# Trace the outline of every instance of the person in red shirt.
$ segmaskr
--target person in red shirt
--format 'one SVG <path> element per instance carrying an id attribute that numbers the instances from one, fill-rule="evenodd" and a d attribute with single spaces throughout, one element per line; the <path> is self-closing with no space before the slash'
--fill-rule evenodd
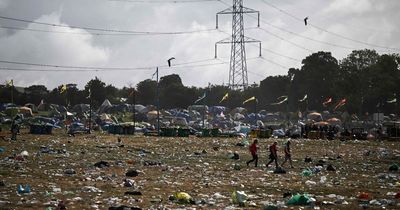
<path id="1" fill-rule="evenodd" d="M 270 155 L 269 156 L 270 161 L 266 164 L 267 169 L 268 168 L 270 163 L 273 163 L 271 162 L 275 161 L 276 168 L 280 167 L 279 166 L 278 163 L 277 146 L 277 142 L 274 142 L 273 144 L 269 146 Z"/>
<path id="2" fill-rule="evenodd" d="M 283 168 L 283 166 L 286 162 L 288 159 L 291 167 L 292 168 L 293 168 L 291 156 L 291 151 L 290 146 L 291 142 L 289 141 L 288 140 L 284 148 L 285 158 L 285 159 L 281 165 Z"/>
<path id="3" fill-rule="evenodd" d="M 248 161 L 246 162 L 248 163 L 246 163 L 248 167 L 250 163 L 254 161 L 255 161 L 255 167 L 257 167 L 258 162 L 257 147 L 258 140 L 256 138 L 253 143 L 249 146 L 249 150 L 252 156 L 252 159 Z"/>

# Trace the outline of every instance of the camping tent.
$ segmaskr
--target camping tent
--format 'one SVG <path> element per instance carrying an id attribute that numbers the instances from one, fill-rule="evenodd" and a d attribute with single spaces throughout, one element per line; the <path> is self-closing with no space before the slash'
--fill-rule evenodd
<path id="1" fill-rule="evenodd" d="M 106 112 L 107 109 L 112 107 L 112 106 L 111 102 L 107 99 L 106 98 L 99 108 L 98 111 L 99 114 Z"/>

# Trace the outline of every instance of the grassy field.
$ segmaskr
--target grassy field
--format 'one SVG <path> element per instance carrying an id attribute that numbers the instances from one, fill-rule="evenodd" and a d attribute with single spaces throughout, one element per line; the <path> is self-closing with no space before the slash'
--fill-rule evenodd
<path id="1" fill-rule="evenodd" d="M 259 139 L 259 167 L 246 166 L 245 162 L 251 158 L 247 147 L 235 146 L 242 139 L 230 138 L 165 138 L 138 136 L 116 136 L 99 133 L 69 137 L 60 131 L 50 136 L 27 134 L 28 130 L 23 130 L 17 141 L 1 141 L 0 146 L 6 150 L 0 154 L 0 181 L 4 182 L 5 186 L 0 186 L 0 209 L 45 209 L 49 207 L 55 208 L 59 200 L 64 200 L 68 209 L 107 209 L 111 206 L 126 205 L 149 209 L 168 208 L 223 209 L 227 207 L 241 208 L 231 202 L 231 195 L 234 190 L 244 191 L 249 197 L 245 209 L 262 209 L 267 202 L 286 208 L 304 208 L 297 206 L 283 206 L 289 198 L 284 198 L 283 193 L 306 193 L 315 199 L 315 209 L 360 209 L 363 202 L 357 198 L 361 192 L 369 193 L 370 209 L 379 209 L 383 207 L 373 200 L 385 204 L 385 209 L 399 209 L 400 205 L 394 194 L 400 191 L 399 172 L 388 172 L 389 167 L 394 163 L 400 163 L 400 147 L 398 142 L 380 141 L 350 141 L 346 142 L 318 140 L 292 140 L 292 146 L 294 169 L 286 168 L 287 174 L 273 174 L 273 167 L 266 168 L 267 148 L 276 139 Z M 169 200 L 169 196 L 177 192 L 185 192 L 191 195 L 197 204 L 179 204 Z M 318 161 L 324 162 L 321 172 L 307 177 L 300 175 L 305 168 L 314 168 Z M 127 178 L 134 180 L 134 187 L 124 187 L 125 173 L 130 169 L 138 170 L 139 176 Z M 31 194 L 17 194 L 17 184 L 31 184 Z M 13 156 L 25 150 L 30 154 L 22 161 L 14 160 Z M 286 139 L 278 139 L 280 160 L 282 162 L 283 145 Z M 109 163 L 109 167 L 98 168 L 93 165 L 101 160 Z M 123 194 L 128 191 L 141 191 L 141 196 Z M 231 152 L 238 152 L 240 160 L 230 159 Z M 335 173 L 326 170 L 327 164 L 332 164 L 336 169 Z M 310 163 L 303 162 L 307 155 L 314 161 Z M 95 187 L 99 192 L 91 192 L 86 186 Z M 54 153 L 42 153 L 45 147 Z M 75 172 L 71 175 L 65 173 L 71 168 Z M 235 164 L 241 166 L 240 170 L 233 169 Z M 326 181 L 321 183 L 321 177 L 325 177 Z"/>

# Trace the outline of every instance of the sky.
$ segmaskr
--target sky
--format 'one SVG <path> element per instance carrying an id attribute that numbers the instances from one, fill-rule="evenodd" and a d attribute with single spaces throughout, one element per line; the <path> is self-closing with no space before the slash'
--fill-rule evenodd
<path id="1" fill-rule="evenodd" d="M 227 85 L 229 78 L 230 45 L 218 45 L 218 57 L 214 58 L 214 43 L 231 36 L 232 15 L 219 15 L 219 29 L 215 30 L 216 14 L 232 5 L 232 0 L 196 0 L 196 2 L 180 2 L 189 0 L 179 0 L 175 3 L 168 0 L 0 0 L 0 83 L 13 79 L 15 86 L 45 85 L 50 89 L 66 83 L 76 83 L 81 90 L 89 80 L 97 77 L 106 83 L 118 87 L 133 86 L 146 79 L 154 79 L 153 74 L 158 66 L 160 77 L 171 74 L 179 74 L 185 86 L 205 87 L 209 84 Z M 244 0 L 244 6 L 260 12 L 260 27 L 257 28 L 256 14 L 244 15 L 245 36 L 262 41 L 262 58 L 257 44 L 246 44 L 246 49 L 249 84 L 257 83 L 269 76 L 286 75 L 290 67 L 301 68 L 301 60 L 314 52 L 327 51 L 340 60 L 347 56 L 353 50 L 366 49 L 374 49 L 379 53 L 400 53 L 400 0 Z M 171 67 L 167 67 L 167 59 L 175 57 Z M 132 34 L 132 32 L 153 32 L 149 34 Z M 304 17 L 308 17 L 308 25 L 304 25 Z M 39 64 L 35 65 L 14 64 L 19 63 Z M 191 32 L 181 34 L 174 32 Z M 26 20 L 18 21 L 12 19 Z"/>

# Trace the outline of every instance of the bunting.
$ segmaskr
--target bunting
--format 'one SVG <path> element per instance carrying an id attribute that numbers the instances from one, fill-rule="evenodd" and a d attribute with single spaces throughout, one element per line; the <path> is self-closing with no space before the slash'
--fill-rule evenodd
<path id="1" fill-rule="evenodd" d="M 334 111 L 341 107 L 345 105 L 347 100 L 345 99 L 343 99 L 335 106 Z"/>
<path id="2" fill-rule="evenodd" d="M 278 105 L 282 104 L 288 100 L 288 96 L 282 96 L 277 98 L 278 100 L 282 100 L 276 103 L 272 103 L 269 105 Z"/>
<path id="3" fill-rule="evenodd" d="M 324 103 L 323 101 L 323 106 L 325 106 L 325 107 L 330 103 L 332 102 L 332 97 L 329 97 Z"/>
<path id="4" fill-rule="evenodd" d="M 204 92 L 203 96 L 199 97 L 194 103 L 196 104 L 201 101 L 206 97 L 206 92 Z"/>
<path id="5" fill-rule="evenodd" d="M 229 95 L 229 93 L 226 93 L 220 101 L 219 103 L 220 103 L 228 99 Z"/>
<path id="6" fill-rule="evenodd" d="M 60 93 L 64 93 L 67 89 L 67 86 L 64 84 L 63 84 L 60 90 Z"/>
<path id="7" fill-rule="evenodd" d="M 303 101 L 307 100 L 308 96 L 307 94 L 303 97 L 304 98 L 298 101 L 301 102 L 305 102 Z"/>
<path id="8" fill-rule="evenodd" d="M 9 80 L 6 80 L 6 87 L 9 87 L 14 86 L 13 81 L 13 79 Z"/>
<path id="9" fill-rule="evenodd" d="M 243 100 L 243 104 L 250 102 L 250 101 L 257 100 L 255 96 L 252 97 L 244 101 Z"/>

